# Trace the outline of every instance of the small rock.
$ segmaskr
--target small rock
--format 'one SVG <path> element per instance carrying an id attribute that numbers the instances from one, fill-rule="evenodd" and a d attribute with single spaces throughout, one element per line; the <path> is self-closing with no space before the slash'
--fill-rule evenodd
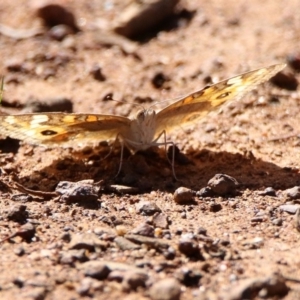
<path id="1" fill-rule="evenodd" d="M 186 204 L 190 203 L 194 201 L 194 195 L 195 193 L 190 189 L 184 187 L 180 187 L 175 191 L 174 196 L 174 201 L 178 204 Z"/>
<path id="2" fill-rule="evenodd" d="M 107 279 L 107 280 L 111 281 L 115 281 L 120 283 L 121 282 L 123 281 L 125 274 L 125 272 L 124 271 L 114 270 L 116 271 L 111 271 L 108 276 Z"/>
<path id="3" fill-rule="evenodd" d="M 106 79 L 105 75 L 103 75 L 101 67 L 97 64 L 96 64 L 91 68 L 90 73 L 93 77 L 96 80 L 102 82 L 106 80 Z"/>
<path id="4" fill-rule="evenodd" d="M 5 66 L 7 70 L 7 71 L 12 72 L 22 72 L 24 69 L 24 62 L 21 60 L 17 58 L 10 58 L 10 59 L 6 61 Z"/>
<path id="5" fill-rule="evenodd" d="M 124 251 L 127 250 L 133 250 L 142 248 L 138 245 L 121 236 L 119 236 L 115 238 L 114 241 L 119 248 Z"/>
<path id="6" fill-rule="evenodd" d="M 152 1 L 140 2 L 132 2 L 127 7 L 120 15 L 114 27 L 115 32 L 121 35 L 131 38 L 144 33 L 150 30 L 156 26 L 173 13 L 175 7 L 180 0 L 150 0 Z"/>
<path id="7" fill-rule="evenodd" d="M 296 229 L 300 232 L 300 207 L 299 207 L 296 212 L 294 220 L 294 224 Z"/>
<path id="8" fill-rule="evenodd" d="M 300 199 L 300 186 L 296 186 L 294 187 L 283 191 L 283 193 L 289 200 Z"/>
<path id="9" fill-rule="evenodd" d="M 142 236 L 140 235 L 128 234 L 124 237 L 135 243 L 141 244 L 145 244 L 146 245 L 150 248 L 161 249 L 165 249 L 169 247 L 169 241 L 168 241 L 164 239 L 155 238 Z"/>
<path id="10" fill-rule="evenodd" d="M 117 271 L 126 272 L 128 271 L 136 273 L 146 274 L 146 275 L 148 274 L 147 271 L 141 268 L 134 267 L 133 265 L 122 263 L 110 261 L 102 261 L 102 263 L 106 265 L 110 270 L 111 271 Z"/>
<path id="11" fill-rule="evenodd" d="M 287 60 L 289 66 L 293 69 L 298 72 L 300 72 L 300 53 L 296 54 L 292 54 L 288 55 Z"/>
<path id="12" fill-rule="evenodd" d="M 121 194 L 137 194 L 139 191 L 139 189 L 135 187 L 133 187 L 122 185 L 109 185 L 107 186 L 106 187 L 107 191 L 116 193 Z"/>
<path id="13" fill-rule="evenodd" d="M 45 99 L 34 100 L 28 101 L 25 105 L 24 110 L 23 108 L 22 113 L 28 113 L 47 112 L 56 112 L 58 111 L 63 112 L 67 112 L 72 113 L 73 111 L 73 104 L 71 100 L 67 98 L 61 97 L 57 97 L 53 98 Z"/>
<path id="14" fill-rule="evenodd" d="M 106 242 L 101 241 L 98 237 L 98 236 L 92 233 L 84 233 L 80 234 L 77 234 L 73 235 L 69 245 L 69 249 L 85 249 L 91 251 L 95 251 L 97 247 L 97 249 L 106 249 L 107 245 Z"/>
<path id="15" fill-rule="evenodd" d="M 162 213 L 157 213 L 153 216 L 153 220 L 152 221 L 154 226 L 157 227 L 164 229 L 170 228 L 169 227 L 169 223 L 168 216 Z"/>
<path id="16" fill-rule="evenodd" d="M 252 217 L 250 221 L 252 222 L 250 223 L 259 223 L 264 221 L 264 217 L 254 217 L 253 218 Z"/>
<path id="17" fill-rule="evenodd" d="M 279 209 L 285 212 L 287 212 L 291 214 L 295 214 L 298 209 L 299 207 L 300 209 L 300 205 L 284 204 L 286 205 L 283 205 L 279 206 Z"/>
<path id="18" fill-rule="evenodd" d="M 210 197 L 214 196 L 214 193 L 211 187 L 205 187 L 203 188 L 199 191 L 196 193 L 197 198 L 198 197 Z"/>
<path id="19" fill-rule="evenodd" d="M 207 229 L 203 228 L 204 227 L 199 227 L 197 230 L 197 234 L 203 235 L 206 236 L 207 234 Z"/>
<path id="20" fill-rule="evenodd" d="M 23 224 L 25 223 L 29 215 L 28 211 L 25 209 L 27 209 L 26 205 L 22 205 L 15 205 L 7 212 L 6 216 L 7 220 L 17 222 Z"/>
<path id="21" fill-rule="evenodd" d="M 25 280 L 23 278 L 17 277 L 18 278 L 14 278 L 12 281 L 13 284 L 19 288 L 20 288 L 24 287 L 25 283 Z"/>
<path id="22" fill-rule="evenodd" d="M 54 40 L 61 41 L 69 35 L 73 33 L 73 30 L 69 26 L 62 24 L 52 27 L 49 31 L 49 33 L 50 37 L 54 39 Z"/>
<path id="23" fill-rule="evenodd" d="M 100 187 L 92 184 L 88 181 L 88 183 L 85 180 L 77 182 L 73 182 L 63 181 L 59 182 L 55 190 L 57 193 L 61 195 L 61 199 L 67 202 L 72 202 L 91 201 L 95 201 L 99 198 L 98 192 L 99 194 Z"/>
<path id="24" fill-rule="evenodd" d="M 158 89 L 162 88 L 164 86 L 165 82 L 170 80 L 170 78 L 163 73 L 161 72 L 157 73 L 156 73 L 154 77 L 153 77 L 151 81 L 153 86 Z"/>
<path id="25" fill-rule="evenodd" d="M 163 252 L 164 257 L 168 260 L 173 260 L 175 258 L 176 254 L 176 250 L 172 247 L 170 246 L 167 250 Z"/>
<path id="26" fill-rule="evenodd" d="M 203 276 L 203 274 L 197 270 L 194 270 L 184 267 L 175 272 L 175 276 L 180 282 L 186 286 L 190 287 L 193 286 L 199 286 L 199 281 Z"/>
<path id="27" fill-rule="evenodd" d="M 146 215 L 148 216 L 153 215 L 158 212 L 159 212 L 160 214 L 161 210 L 154 202 L 146 201 L 142 201 L 136 204 L 136 210 L 141 214 Z"/>
<path id="28" fill-rule="evenodd" d="M 130 272 L 126 272 L 122 282 L 122 286 L 123 290 L 129 292 L 127 291 L 137 290 L 138 287 L 146 287 L 146 282 L 148 279 L 148 275 L 129 271 Z"/>
<path id="29" fill-rule="evenodd" d="M 191 256 L 195 256 L 199 255 L 199 249 L 197 241 L 196 242 L 195 237 L 194 235 L 190 233 L 187 233 L 182 235 L 179 241 L 178 248 L 179 251 L 189 257 Z"/>
<path id="30" fill-rule="evenodd" d="M 224 297 L 229 300 L 254 299 L 264 288 L 264 298 L 269 298 L 273 297 L 277 298 L 281 298 L 287 294 L 289 290 L 289 288 L 286 284 L 284 279 L 280 276 L 275 274 L 268 277 L 260 278 L 253 278 L 241 280 L 235 288 L 231 288 L 230 292 Z"/>
<path id="31" fill-rule="evenodd" d="M 82 264 L 80 268 L 83 272 L 85 276 L 91 277 L 99 280 L 103 280 L 107 278 L 108 274 L 110 273 L 110 269 L 104 264 L 100 261 L 89 261 L 87 262 Z"/>
<path id="32" fill-rule="evenodd" d="M 239 184 L 238 183 L 236 179 L 228 175 L 224 174 L 216 174 L 214 177 L 209 180 L 208 185 L 216 195 L 224 196 L 230 194 L 230 195 L 234 195 L 236 193 L 236 189 Z"/>
<path id="33" fill-rule="evenodd" d="M 25 254 L 25 250 L 23 246 L 21 246 L 17 247 L 15 250 L 14 248 L 14 253 L 18 256 L 23 256 Z"/>
<path id="34" fill-rule="evenodd" d="M 36 12 L 36 15 L 41 18 L 44 22 L 46 26 L 52 27 L 57 25 L 64 24 L 68 26 L 74 30 L 74 31 L 78 31 L 78 26 L 77 26 L 74 14 L 68 8 L 63 6 L 61 1 L 46 0 L 40 1 L 42 0 L 35 0 L 37 1 L 33 1 L 32 5 Z"/>
<path id="35" fill-rule="evenodd" d="M 37 287 L 35 286 L 33 287 L 27 291 L 25 293 L 24 297 L 21 298 L 28 299 L 37 300 L 41 300 L 45 299 L 47 294 L 47 290 L 46 287 Z"/>
<path id="36" fill-rule="evenodd" d="M 68 232 L 64 232 L 60 237 L 63 241 L 69 243 L 71 240 L 71 234 Z"/>
<path id="37" fill-rule="evenodd" d="M 282 226 L 283 222 L 284 221 L 280 218 L 276 218 L 272 220 L 272 224 L 276 226 Z"/>
<path id="38" fill-rule="evenodd" d="M 150 298 L 153 300 L 178 300 L 180 299 L 181 289 L 180 284 L 176 279 L 172 278 L 168 278 L 160 280 L 152 285 L 149 291 Z"/>
<path id="39" fill-rule="evenodd" d="M 146 223 L 142 223 L 144 224 L 141 224 L 137 227 L 132 230 L 131 233 L 134 234 L 142 235 L 143 236 L 154 237 L 154 227 Z"/>
<path id="40" fill-rule="evenodd" d="M 247 240 L 242 242 L 242 245 L 246 247 L 248 249 L 257 249 L 263 246 L 264 242 L 264 239 L 260 237 L 255 237 L 255 238 Z"/>
<path id="41" fill-rule="evenodd" d="M 11 196 L 11 200 L 12 200 L 16 202 L 21 202 L 25 203 L 33 200 L 33 197 L 31 195 L 25 194 L 15 194 L 17 195 L 13 195 Z"/>
<path id="42" fill-rule="evenodd" d="M 211 203 L 209 208 L 211 212 L 217 212 L 221 210 L 222 209 L 222 205 L 219 203 Z"/>
<path id="43" fill-rule="evenodd" d="M 298 83 L 297 78 L 293 75 L 295 74 L 289 73 L 279 72 L 272 78 L 270 80 L 272 83 L 280 88 L 293 91 L 297 89 L 298 85 Z"/>
<path id="44" fill-rule="evenodd" d="M 276 196 L 276 192 L 274 188 L 270 187 L 268 187 L 263 191 L 259 192 L 259 195 L 266 196 L 274 196 L 274 197 Z"/>
<path id="45" fill-rule="evenodd" d="M 77 289 L 77 293 L 81 296 L 88 296 L 92 297 L 95 293 L 97 291 L 103 290 L 103 283 L 97 280 L 90 277 L 86 277 L 81 280 L 80 285 Z"/>
<path id="46" fill-rule="evenodd" d="M 36 233 L 36 229 L 34 225 L 30 223 L 26 223 L 20 227 L 18 231 L 11 235 L 9 238 L 10 239 L 17 236 L 21 237 L 24 240 L 29 243 L 30 242 L 31 242 Z"/>
<path id="47" fill-rule="evenodd" d="M 86 255 L 86 250 L 84 249 L 79 249 L 81 250 L 73 249 L 75 250 L 70 250 L 61 252 L 60 255 L 60 263 L 63 264 L 69 265 L 73 265 L 76 261 L 83 262 L 87 261 L 88 259 Z"/>

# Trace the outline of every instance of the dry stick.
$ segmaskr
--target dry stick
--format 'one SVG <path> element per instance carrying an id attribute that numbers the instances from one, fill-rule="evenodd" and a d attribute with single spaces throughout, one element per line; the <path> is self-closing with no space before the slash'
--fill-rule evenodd
<path id="1" fill-rule="evenodd" d="M 59 195 L 55 192 L 48 192 L 38 191 L 30 189 L 29 189 L 25 187 L 19 183 L 18 182 L 14 182 L 14 183 L 18 189 L 19 190 L 22 192 L 24 192 L 32 195 L 35 196 L 41 197 L 45 199 L 50 199 L 50 198 L 58 196 Z"/>

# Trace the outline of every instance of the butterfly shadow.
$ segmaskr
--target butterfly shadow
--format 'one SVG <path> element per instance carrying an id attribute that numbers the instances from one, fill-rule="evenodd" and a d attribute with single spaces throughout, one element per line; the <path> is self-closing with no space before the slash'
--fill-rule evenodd
<path id="1" fill-rule="evenodd" d="M 175 150 L 175 169 L 178 181 L 174 179 L 171 166 L 163 148 L 154 148 L 133 155 L 125 149 L 121 172 L 116 176 L 120 163 L 120 149 L 115 149 L 105 160 L 104 158 L 109 151 L 109 147 L 100 147 L 98 152 L 85 150 L 81 152 L 64 155 L 56 155 L 60 159 L 55 159 L 49 165 L 35 168 L 35 171 L 27 172 L 27 176 L 20 177 L 20 183 L 29 188 L 35 190 L 54 191 L 58 183 L 62 181 L 76 182 L 89 179 L 103 183 L 103 193 L 119 193 L 109 188 L 116 185 L 121 186 L 134 187 L 133 193 L 141 194 L 152 191 L 158 191 L 174 192 L 176 188 L 183 186 L 198 191 L 202 188 L 207 186 L 208 181 L 217 174 L 226 174 L 235 178 L 239 183 L 240 191 L 247 189 L 254 190 L 262 190 L 268 187 L 281 190 L 300 185 L 300 176 L 299 171 L 291 168 L 282 168 L 273 163 L 256 158 L 250 152 L 245 154 L 224 152 L 215 152 L 207 149 L 191 150 L 185 154 Z M 43 157 L 49 150 L 40 152 L 37 146 L 31 158 L 35 165 L 37 161 L 43 161 Z M 21 161 L 18 168 L 23 168 Z M 121 189 L 121 193 L 128 193 Z"/>
<path id="2" fill-rule="evenodd" d="M 185 155 L 193 162 L 193 166 L 189 168 L 191 173 L 189 177 L 190 179 L 190 187 L 198 189 L 206 186 L 208 181 L 217 174 L 226 174 L 235 178 L 239 183 L 239 189 L 243 190 L 247 189 L 252 190 L 262 190 L 268 187 L 272 187 L 276 190 L 282 190 L 299 185 L 300 183 L 300 172 L 296 169 L 286 167 L 282 168 L 274 163 L 257 158 L 250 152 L 242 154 L 240 153 L 232 153 L 224 151 L 216 152 L 206 149 L 202 149 L 198 151 L 193 150 Z M 180 173 L 178 176 L 182 176 Z"/>

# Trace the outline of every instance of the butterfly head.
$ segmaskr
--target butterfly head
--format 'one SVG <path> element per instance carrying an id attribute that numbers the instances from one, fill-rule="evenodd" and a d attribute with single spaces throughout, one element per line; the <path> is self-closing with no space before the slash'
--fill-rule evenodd
<path id="1" fill-rule="evenodd" d="M 155 118 L 156 112 L 152 109 L 144 109 L 137 112 L 136 119 L 138 123 L 142 124 L 143 123 L 147 123 Z"/>

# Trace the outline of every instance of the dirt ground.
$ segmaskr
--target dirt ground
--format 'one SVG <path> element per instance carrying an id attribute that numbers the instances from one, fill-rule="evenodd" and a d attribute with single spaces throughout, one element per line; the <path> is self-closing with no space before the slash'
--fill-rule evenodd
<path id="1" fill-rule="evenodd" d="M 31 145 L 3 136 L 0 141 L 0 213 L 1 256 L 0 261 L 0 299 L 171 299 L 300 299 L 300 122 L 300 95 L 297 83 L 300 78 L 300 0 L 207 1 L 185 0 L 179 2 L 172 14 L 150 29 L 139 32 L 129 38 L 114 33 L 133 1 L 104 0 L 78 1 L 65 0 L 49 1 L 1 0 L 0 5 L 0 75 L 4 77 L 4 91 L 1 112 L 11 114 L 57 111 L 122 115 L 128 117 L 152 105 L 158 110 L 180 98 L 209 84 L 255 69 L 279 63 L 289 63 L 276 84 L 266 83 L 236 102 L 230 103 L 219 113 L 210 114 L 191 127 L 173 132 L 166 137 L 177 144 L 178 150 L 175 160 L 176 182 L 163 147 L 132 155 L 125 149 L 121 173 L 115 178 L 120 162 L 120 150 L 117 146 L 108 158 L 103 159 L 109 152 L 108 141 L 92 141 L 96 147 L 80 149 L 48 148 Z M 73 15 L 76 25 L 53 27 L 49 22 L 50 16 L 41 10 L 51 3 Z M 147 12 L 138 26 L 155 21 L 159 13 Z M 62 15 L 55 24 L 67 23 L 69 17 Z M 118 101 L 107 101 L 108 96 Z"/>

